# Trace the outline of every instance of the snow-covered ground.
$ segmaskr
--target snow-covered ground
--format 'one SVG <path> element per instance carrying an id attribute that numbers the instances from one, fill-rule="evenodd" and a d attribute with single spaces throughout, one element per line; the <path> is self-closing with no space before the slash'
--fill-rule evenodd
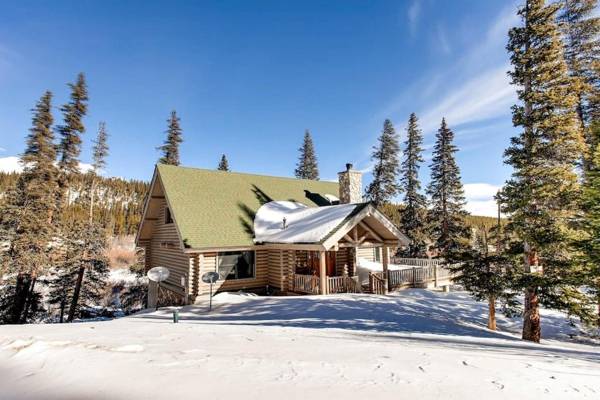
<path id="1" fill-rule="evenodd" d="M 578 331 L 559 313 L 543 312 L 544 342 L 539 345 L 522 342 L 518 337 L 518 321 L 500 318 L 498 334 L 485 329 L 485 305 L 471 300 L 465 293 L 443 293 L 414 289 L 387 296 L 349 295 L 291 297 L 259 297 L 247 295 L 221 294 L 215 298 L 216 308 L 209 315 L 204 305 L 190 306 L 181 310 L 181 322 L 173 325 L 169 308 L 105 322 L 0 327 L 0 399 L 168 399 L 195 398 L 218 399 L 311 398 L 370 399 L 551 399 L 600 398 L 600 348 L 592 343 L 579 343 Z"/>

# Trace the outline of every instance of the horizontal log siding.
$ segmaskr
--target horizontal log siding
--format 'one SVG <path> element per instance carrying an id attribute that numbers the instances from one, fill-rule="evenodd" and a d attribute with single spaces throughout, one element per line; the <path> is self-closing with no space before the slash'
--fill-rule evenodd
<path id="1" fill-rule="evenodd" d="M 264 288 L 268 283 L 269 257 L 268 251 L 264 250 L 257 250 L 255 253 L 255 278 L 243 279 L 232 279 L 223 281 L 219 281 L 213 285 L 213 292 L 224 291 L 233 291 L 249 289 Z M 214 252 L 210 253 L 203 253 L 199 254 L 199 269 L 198 294 L 208 294 L 211 286 L 202 282 L 201 278 L 204 273 L 217 270 L 217 253 Z"/>
<path id="2" fill-rule="evenodd" d="M 351 274 L 352 270 L 350 248 L 340 248 L 336 255 L 336 272 L 337 276 L 342 276 L 344 271 L 344 265 L 346 265 L 348 269 L 348 273 Z"/>
<path id="3" fill-rule="evenodd" d="M 161 266 L 170 269 L 170 275 L 167 282 L 179 288 L 184 289 L 181 285 L 181 276 L 189 276 L 190 262 L 190 255 L 184 253 L 179 247 L 179 237 L 174 223 L 168 224 L 164 224 L 164 216 L 166 203 L 164 199 L 160 200 L 160 212 L 157 219 L 154 224 L 151 242 L 149 248 L 150 252 L 150 267 L 154 267 Z"/>
<path id="4" fill-rule="evenodd" d="M 268 250 L 268 282 L 269 286 L 280 289 L 282 285 L 282 274 L 283 250 Z"/>
<path id="5" fill-rule="evenodd" d="M 375 257 L 374 250 L 376 248 L 370 247 L 359 247 L 357 250 L 358 254 L 358 258 L 367 259 L 365 260 L 371 261 L 375 261 Z"/>

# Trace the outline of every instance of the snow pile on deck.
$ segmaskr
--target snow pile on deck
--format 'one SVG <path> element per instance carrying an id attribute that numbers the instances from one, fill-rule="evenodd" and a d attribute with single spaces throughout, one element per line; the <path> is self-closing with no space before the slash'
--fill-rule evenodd
<path id="1" fill-rule="evenodd" d="M 464 293 L 445 293 L 411 289 L 390 296 L 352 295 L 265 297 L 228 294 L 216 295 L 213 313 L 208 313 L 206 304 L 181 308 L 179 324 L 172 324 L 171 308 L 110 321 L 69 324 L 0 326 L 0 399 L 189 399 L 193 398 L 248 399 L 389 399 L 597 399 L 600 392 L 600 348 L 575 342 L 569 337 L 580 333 L 563 314 L 542 310 L 544 342 L 538 345 L 519 340 L 520 320 L 499 316 L 499 333 L 486 330 L 486 304 L 474 301 Z"/>
<path id="2" fill-rule="evenodd" d="M 317 243 L 322 240 L 356 209 L 357 204 L 348 204 L 318 207 L 308 207 L 301 203 L 289 201 L 274 201 L 265 204 L 258 209 L 254 221 L 255 243 Z"/>

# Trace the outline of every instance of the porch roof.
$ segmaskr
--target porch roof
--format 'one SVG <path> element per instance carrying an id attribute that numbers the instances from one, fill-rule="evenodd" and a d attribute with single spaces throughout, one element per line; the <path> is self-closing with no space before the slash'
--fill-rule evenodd
<path id="1" fill-rule="evenodd" d="M 345 204 L 314 208 L 306 206 L 300 203 L 288 201 L 274 201 L 263 205 L 258 211 L 254 220 L 255 244 L 320 245 L 325 249 L 335 246 L 348 232 L 359 224 L 380 242 L 408 244 L 408 238 L 397 229 L 388 219 L 369 203 Z"/>

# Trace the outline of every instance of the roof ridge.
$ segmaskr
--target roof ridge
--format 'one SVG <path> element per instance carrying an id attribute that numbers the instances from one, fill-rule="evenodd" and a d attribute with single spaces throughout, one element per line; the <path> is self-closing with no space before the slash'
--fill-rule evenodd
<path id="1" fill-rule="evenodd" d="M 212 169 L 202 168 L 186 166 L 179 166 L 163 164 L 156 164 L 156 167 L 160 169 L 163 168 L 173 168 L 194 170 L 198 171 L 207 172 L 218 174 L 228 174 L 235 175 L 250 176 L 261 177 L 294 181 L 320 182 L 330 184 L 340 184 L 336 181 L 303 179 L 291 177 L 278 176 L 259 174 L 242 172 L 224 171 L 216 170 Z"/>

